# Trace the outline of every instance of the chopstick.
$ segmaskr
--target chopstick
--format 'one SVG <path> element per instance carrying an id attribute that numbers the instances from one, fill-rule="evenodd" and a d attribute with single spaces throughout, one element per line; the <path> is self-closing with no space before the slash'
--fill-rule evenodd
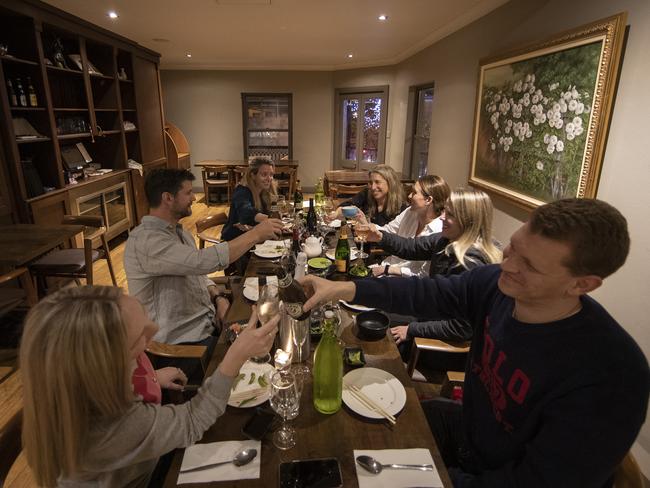
<path id="1" fill-rule="evenodd" d="M 397 424 L 394 416 L 389 413 L 376 403 L 368 397 L 355 385 L 349 384 L 344 385 L 352 395 L 354 397 L 367 408 L 376 412 L 383 416 L 387 420 L 393 425 Z"/>

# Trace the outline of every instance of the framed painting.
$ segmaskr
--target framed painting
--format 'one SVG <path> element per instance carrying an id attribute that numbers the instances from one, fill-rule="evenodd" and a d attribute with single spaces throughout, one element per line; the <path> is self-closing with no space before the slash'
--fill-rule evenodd
<path id="1" fill-rule="evenodd" d="M 480 61 L 471 164 L 469 183 L 505 198 L 520 206 L 533 208 L 547 202 L 570 197 L 595 197 L 602 163 L 622 50 L 627 13 L 622 13 L 558 35 L 552 39 Z"/>

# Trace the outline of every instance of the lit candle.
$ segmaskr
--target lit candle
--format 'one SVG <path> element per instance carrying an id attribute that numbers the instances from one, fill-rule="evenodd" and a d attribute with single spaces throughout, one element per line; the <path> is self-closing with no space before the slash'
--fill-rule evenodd
<path id="1" fill-rule="evenodd" d="M 274 356 L 274 360 L 275 368 L 279 370 L 285 369 L 291 364 L 292 354 L 291 352 L 288 352 L 281 349 L 277 349 Z"/>

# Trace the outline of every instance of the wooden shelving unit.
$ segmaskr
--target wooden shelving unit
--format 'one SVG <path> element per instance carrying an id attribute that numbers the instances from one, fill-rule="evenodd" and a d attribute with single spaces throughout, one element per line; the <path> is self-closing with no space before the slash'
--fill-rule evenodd
<path id="1" fill-rule="evenodd" d="M 142 164 L 147 169 L 166 166 L 167 161 L 158 69 L 159 54 L 37 0 L 4 0 L 0 9 L 0 29 L 2 40 L 8 47 L 7 55 L 0 56 L 0 131 L 4 145 L 4 167 L 0 177 L 9 180 L 0 184 L 12 189 L 4 192 L 10 199 L 14 221 L 35 222 L 56 216 L 76 210 L 68 192 L 74 187 L 75 199 L 83 198 L 83 187 L 88 186 L 97 194 L 97 180 L 78 180 L 77 185 L 68 185 L 68 177 L 61 153 L 67 147 L 81 142 L 93 161 L 105 169 L 126 170 L 130 159 Z M 136 199 L 125 206 L 131 215 L 133 208 L 138 219 L 145 211 L 141 177 L 129 177 L 122 198 Z M 9 92 L 8 81 L 12 81 L 14 92 L 18 79 L 26 92 L 28 77 L 38 101 L 36 106 L 14 106 Z M 18 138 L 15 127 L 37 136 L 30 138 Z M 124 80 L 118 73 L 127 75 Z"/>

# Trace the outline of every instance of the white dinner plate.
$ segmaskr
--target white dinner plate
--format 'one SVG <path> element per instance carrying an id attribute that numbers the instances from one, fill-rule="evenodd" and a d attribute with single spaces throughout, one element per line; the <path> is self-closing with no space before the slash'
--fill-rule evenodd
<path id="1" fill-rule="evenodd" d="M 339 302 L 345 306 L 347 308 L 355 312 L 362 312 L 374 310 L 376 309 L 368 307 L 358 304 L 352 304 L 348 302 L 343 300 L 339 300 Z"/>
<path id="2" fill-rule="evenodd" d="M 240 374 L 246 375 L 243 379 L 237 383 L 235 390 L 231 390 L 231 395 L 237 394 L 238 400 L 234 401 L 229 399 L 228 404 L 233 407 L 240 407 L 245 408 L 257 406 L 267 401 L 270 397 L 270 385 L 271 377 L 275 369 L 270 363 L 255 363 L 251 361 L 247 361 L 240 369 Z M 253 394 L 250 397 L 245 395 L 245 391 L 258 391 L 262 388 L 258 381 L 260 375 L 264 375 L 266 382 L 266 387 L 263 388 L 263 393 Z M 255 378 L 252 384 L 248 384 L 252 373 L 255 373 Z M 245 401 L 251 398 L 253 400 Z"/>
<path id="3" fill-rule="evenodd" d="M 282 256 L 286 249 L 289 249 L 291 245 L 291 240 L 268 240 L 263 243 L 256 246 L 253 252 L 256 256 L 263 258 L 278 258 Z"/>
<path id="4" fill-rule="evenodd" d="M 325 254 L 327 258 L 332 259 L 330 260 L 335 261 L 335 248 L 334 248 L 327 250 Z M 351 249 L 351 252 L 350 261 L 356 260 L 358 256 L 358 250 L 356 249 Z"/>
<path id="5" fill-rule="evenodd" d="M 384 418 L 381 414 L 369 409 L 352 395 L 345 385 L 354 385 L 358 387 L 364 395 L 380 406 L 386 411 L 392 415 L 396 415 L 403 409 L 406 402 L 406 391 L 402 384 L 395 376 L 381 369 L 366 367 L 351 370 L 343 378 L 343 382 L 342 399 L 346 406 L 356 413 L 367 418 L 378 419 Z"/>
<path id="6" fill-rule="evenodd" d="M 256 303 L 259 298 L 259 277 L 250 277 L 245 279 L 243 290 L 244 297 Z M 267 285 L 275 285 L 277 288 L 277 276 L 267 276 Z"/>

